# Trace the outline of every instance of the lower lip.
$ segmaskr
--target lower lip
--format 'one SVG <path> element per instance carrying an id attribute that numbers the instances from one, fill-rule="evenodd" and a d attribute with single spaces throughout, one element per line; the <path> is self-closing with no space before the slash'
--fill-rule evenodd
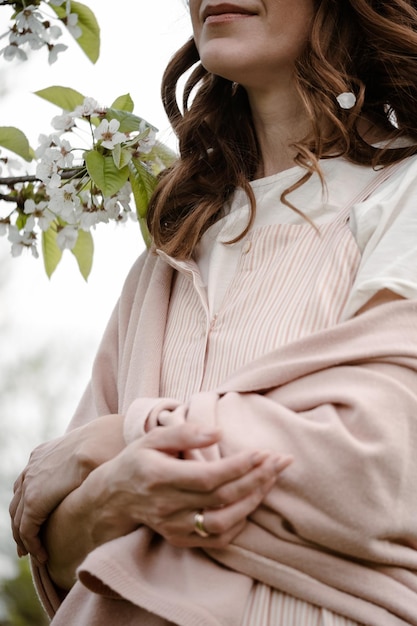
<path id="1" fill-rule="evenodd" d="M 234 21 L 240 19 L 253 17 L 252 14 L 228 13 L 224 13 L 226 14 L 212 15 L 206 18 L 205 24 L 217 24 Z"/>

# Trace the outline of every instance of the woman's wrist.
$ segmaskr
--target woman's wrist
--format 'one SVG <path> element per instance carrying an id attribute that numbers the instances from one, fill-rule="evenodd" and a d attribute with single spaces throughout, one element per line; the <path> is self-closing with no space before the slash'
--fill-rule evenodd
<path id="1" fill-rule="evenodd" d="M 116 414 L 109 414 L 95 419 L 82 427 L 84 432 L 78 447 L 75 448 L 76 459 L 81 475 L 80 483 L 95 469 L 103 463 L 115 457 L 126 445 L 123 436 L 123 427 L 124 419 L 122 415 Z"/>

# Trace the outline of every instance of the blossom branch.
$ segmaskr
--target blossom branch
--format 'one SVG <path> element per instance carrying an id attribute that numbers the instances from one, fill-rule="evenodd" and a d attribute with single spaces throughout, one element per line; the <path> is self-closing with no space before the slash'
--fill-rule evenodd
<path id="1" fill-rule="evenodd" d="M 156 129 L 145 121 L 132 113 L 133 103 L 129 95 L 120 96 L 111 108 L 102 107 L 92 98 L 85 98 L 79 93 L 81 103 L 72 111 L 64 109 L 63 114 L 53 118 L 54 133 L 40 136 L 38 148 L 34 151 L 28 146 L 20 154 L 29 161 L 35 154 L 37 162 L 35 174 L 0 176 L 0 200 L 8 204 L 14 203 L 15 207 L 0 215 L 0 235 L 6 235 L 12 245 L 12 256 L 19 256 L 23 250 L 30 250 L 35 257 L 39 256 L 38 247 L 41 235 L 44 260 L 48 275 L 52 275 L 64 249 L 70 249 L 76 257 L 84 277 L 88 276 L 93 252 L 91 233 L 98 223 L 123 222 L 130 218 L 138 219 L 144 238 L 147 243 L 146 209 L 156 184 L 158 175 L 176 157 L 169 149 L 156 142 Z M 61 106 L 68 97 L 68 88 L 52 87 L 42 91 L 44 96 Z M 3 128 L 4 145 L 23 145 L 22 133 L 18 129 Z M 87 146 L 72 146 L 71 141 L 78 136 L 73 130 L 81 128 L 80 124 L 88 124 L 90 132 Z M 0 156 L 0 167 L 16 167 L 13 159 Z M 71 102 L 74 103 L 74 93 L 71 89 Z M 132 199 L 136 206 L 136 211 L 131 208 Z M 3 192 L 7 186 L 9 193 Z"/>
<path id="2" fill-rule="evenodd" d="M 12 187 L 17 184 L 23 183 L 27 183 L 42 182 L 40 178 L 35 175 L 23 175 L 21 176 L 16 176 L 0 177 L 0 186 L 3 185 L 7 186 Z M 64 170 L 61 173 L 61 178 L 64 180 L 69 180 L 75 178 L 81 178 L 85 175 L 86 171 L 86 167 L 80 167 Z M 3 198 L 0 196 L 1 199 L 5 199 Z"/>

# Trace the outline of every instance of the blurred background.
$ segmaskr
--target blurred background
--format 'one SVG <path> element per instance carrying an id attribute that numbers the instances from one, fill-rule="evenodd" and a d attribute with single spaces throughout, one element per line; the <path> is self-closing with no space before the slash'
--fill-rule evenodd
<path id="1" fill-rule="evenodd" d="M 11 535 L 8 511 L 14 479 L 23 467 L 31 450 L 39 443 L 62 433 L 74 410 L 88 378 L 96 348 L 130 266 L 144 248 L 138 226 L 134 221 L 119 225 L 100 225 L 93 234 L 95 247 L 93 268 L 87 283 L 82 277 L 72 255 L 67 251 L 52 278 L 47 278 L 41 258 L 35 260 L 29 253 L 17 258 L 11 258 L 10 244 L 5 237 L 0 238 L 0 577 L 0 626 L 40 626 L 46 622 L 32 594 L 26 559 L 17 560 Z M 32 54 L 28 61 L 8 63 L 0 56 L 0 126 L 17 126 L 26 134 L 33 148 L 37 147 L 39 135 L 52 133 L 51 119 L 61 111 L 34 95 L 35 91 L 54 85 L 69 86 L 107 106 L 119 95 L 130 93 L 135 105 L 134 112 L 159 128 L 158 139 L 176 150 L 176 143 L 161 105 L 159 91 L 162 74 L 169 59 L 192 33 L 185 0 L 155 0 L 141 3 L 119 0 L 114 4 L 96 0 L 81 0 L 95 13 L 101 29 L 101 51 L 99 61 L 93 66 L 69 35 L 63 38 L 69 49 L 59 55 L 56 63 L 49 67 L 44 49 Z M 7 30 L 11 13 L 7 6 L 0 9 L 0 36 Z"/>

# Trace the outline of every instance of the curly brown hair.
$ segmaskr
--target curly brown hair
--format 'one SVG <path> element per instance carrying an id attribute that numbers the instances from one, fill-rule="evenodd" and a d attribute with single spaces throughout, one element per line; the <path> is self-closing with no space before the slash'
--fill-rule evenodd
<path id="1" fill-rule="evenodd" d="M 354 163 L 377 167 L 385 166 L 417 153 L 417 2 L 409 0 L 317 0 L 309 42 L 296 64 L 297 87 L 309 119 L 311 131 L 302 141 L 293 144 L 296 154 L 293 162 L 305 169 L 305 173 L 297 183 L 283 193 L 282 201 L 296 210 L 287 199 L 289 193 L 304 183 L 316 172 L 323 181 L 319 163 L 320 159 L 343 156 Z M 201 64 L 195 44 L 192 38 L 173 57 L 164 74 L 162 84 L 162 99 L 167 115 L 178 138 L 179 157 L 172 167 L 164 171 L 150 203 L 148 214 L 148 226 L 155 245 L 171 255 L 180 258 L 189 258 L 204 232 L 221 216 L 224 205 L 237 186 L 244 189 L 250 201 L 252 217 L 241 237 L 249 230 L 255 214 L 255 199 L 250 185 L 261 165 L 261 156 L 246 92 L 241 86 L 206 71 Z M 368 144 L 358 130 L 359 120 L 365 118 L 377 126 L 389 141 L 383 148 Z M 353 91 L 357 98 L 355 107 L 348 110 L 341 109 L 335 98 L 341 93 Z M 181 112 L 177 99 L 178 81 L 190 71 L 184 87 Z M 413 141 L 405 147 L 391 147 L 390 142 L 404 137 Z"/>

